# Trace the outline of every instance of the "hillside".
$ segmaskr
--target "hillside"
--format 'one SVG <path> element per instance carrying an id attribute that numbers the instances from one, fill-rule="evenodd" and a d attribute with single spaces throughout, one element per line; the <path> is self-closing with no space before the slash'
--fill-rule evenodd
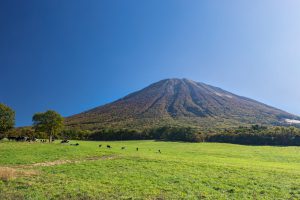
<path id="1" fill-rule="evenodd" d="M 78 127 L 92 130 L 104 128 L 127 128 L 140 129 L 156 127 L 165 125 L 180 126 L 189 126 L 202 129 L 207 128 L 221 128 L 252 124 L 275 125 L 282 125 L 288 122 L 299 120 L 299 117 L 256 101 L 251 99 L 239 96 L 216 87 L 186 79 L 166 79 L 155 83 L 139 91 L 133 93 L 116 101 L 67 118 L 65 123 L 70 127 Z"/>

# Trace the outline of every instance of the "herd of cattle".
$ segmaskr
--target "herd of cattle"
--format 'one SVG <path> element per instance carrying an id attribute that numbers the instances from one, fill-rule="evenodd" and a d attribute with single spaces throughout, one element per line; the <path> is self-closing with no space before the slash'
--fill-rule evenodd
<path id="1" fill-rule="evenodd" d="M 49 140 L 43 139 L 38 139 L 34 137 L 18 136 L 17 137 L 13 136 L 10 136 L 6 138 L 10 141 L 25 142 L 37 142 L 39 141 L 43 143 L 45 143 Z M 52 142 L 56 140 L 52 139 Z"/>
<path id="2" fill-rule="evenodd" d="M 23 136 L 13 137 L 15 136 L 10 136 L 6 138 L 10 141 L 16 141 L 20 142 L 21 141 L 34 142 L 38 141 L 38 139 L 33 137 L 33 138 Z M 46 143 L 46 140 L 45 141 Z"/>
<path id="3" fill-rule="evenodd" d="M 113 146 L 107 145 L 106 144 L 106 148 L 111 149 L 112 147 Z M 125 150 L 125 148 L 127 147 L 123 146 L 122 145 L 121 150 Z M 139 151 L 139 149 L 137 146 L 136 151 Z M 158 150 L 158 153 L 161 153 L 161 150 Z M 99 147 L 100 148 L 103 146 L 100 144 Z"/>
<path id="4" fill-rule="evenodd" d="M 13 137 L 11 136 L 6 138 L 10 141 L 27 142 L 35 142 L 39 141 L 43 143 L 45 143 L 48 141 L 44 139 L 38 139 L 34 137 L 32 138 L 23 136 Z M 70 141 L 65 139 L 61 141 L 61 144 L 69 144 L 69 142 Z M 110 149 L 113 147 L 109 145 L 106 145 L 107 150 L 108 149 Z M 75 143 L 77 144 L 70 144 L 72 146 L 79 146 L 79 143 Z M 123 146 L 122 145 L 121 150 L 125 150 L 125 148 L 127 147 Z M 101 148 L 102 146 L 101 144 L 97 147 Z M 139 151 L 139 149 L 137 146 L 136 151 Z M 161 153 L 160 149 L 159 151 L 158 149 L 158 153 Z M 52 143 L 54 140 L 55 139 L 52 139 Z"/>
<path id="5" fill-rule="evenodd" d="M 69 140 L 63 140 L 62 139 L 61 144 L 65 144 L 69 143 Z M 110 145 L 106 145 L 107 150 L 108 149 L 111 149 L 113 147 Z M 79 146 L 79 143 L 75 143 L 77 144 L 71 144 L 69 145 L 75 146 Z M 121 150 L 125 150 L 125 148 L 127 147 L 123 146 L 122 145 Z M 101 144 L 97 147 L 101 148 L 102 146 L 102 144 Z M 156 152 L 161 153 L 161 150 L 160 149 Z M 136 151 L 139 151 L 139 149 L 137 146 Z"/>

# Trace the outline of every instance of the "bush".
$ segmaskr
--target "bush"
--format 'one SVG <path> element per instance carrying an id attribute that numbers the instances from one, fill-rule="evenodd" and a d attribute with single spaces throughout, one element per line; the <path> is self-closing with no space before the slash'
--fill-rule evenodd
<path id="1" fill-rule="evenodd" d="M 118 130 L 110 129 L 102 129 L 104 130 L 100 130 L 96 131 L 90 135 L 90 139 L 95 140 L 133 140 L 146 139 L 150 139 L 152 138 L 143 132 L 140 132 L 136 130 L 122 129 L 116 129 Z"/>
<path id="2" fill-rule="evenodd" d="M 68 139 L 81 140 L 85 140 L 90 138 L 91 133 L 92 132 L 88 130 L 72 129 L 66 129 L 62 131 L 58 136 L 59 138 L 64 139 Z"/>
<path id="3" fill-rule="evenodd" d="M 203 141 L 202 135 L 196 132 L 198 131 L 189 127 L 171 127 L 165 126 L 159 128 L 150 130 L 149 133 L 153 138 L 154 139 L 166 140 L 173 141 L 181 141 L 196 142 Z"/>

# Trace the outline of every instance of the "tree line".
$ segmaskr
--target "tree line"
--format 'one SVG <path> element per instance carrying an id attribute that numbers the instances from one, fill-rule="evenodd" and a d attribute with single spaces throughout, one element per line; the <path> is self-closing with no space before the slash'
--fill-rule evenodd
<path id="1" fill-rule="evenodd" d="M 254 125 L 250 127 L 240 127 L 236 128 L 226 129 L 214 134 L 210 134 L 207 138 L 207 142 L 218 142 L 229 143 L 249 145 L 271 145 L 294 146 L 300 146 L 300 129 L 293 127 L 270 127 Z"/>
<path id="2" fill-rule="evenodd" d="M 139 131 L 140 130 L 122 129 L 106 129 L 91 131 L 76 129 L 69 129 L 62 131 L 61 137 L 71 139 L 96 140 L 133 140 L 146 139 L 170 141 L 200 142 L 215 142 L 239 144 L 250 145 L 263 145 L 300 146 L 300 129 L 293 127 L 269 127 L 257 125 L 253 125 L 248 127 L 239 127 L 214 131 L 210 130 L 210 132 L 206 131 L 199 131 L 198 129 L 194 129 L 190 127 L 178 127 L 166 126 L 160 127 Z"/>
<path id="3" fill-rule="evenodd" d="M 90 132 L 84 137 L 91 140 L 122 140 L 149 139 L 171 141 L 200 142 L 215 142 L 239 144 L 250 145 L 271 145 L 294 146 L 300 146 L 300 129 L 293 127 L 269 127 L 257 125 L 253 125 L 248 127 L 239 127 L 227 129 L 223 129 L 212 131 L 202 131 L 189 127 L 179 127 L 165 126 L 141 131 L 124 129 L 115 130 L 109 129 L 111 130 L 104 129 L 100 131 Z"/>
<path id="4" fill-rule="evenodd" d="M 170 126 L 155 127 L 155 128 L 141 130 L 129 129 L 108 129 L 104 128 L 99 130 L 89 131 L 91 130 L 80 130 L 80 129 L 64 127 L 64 118 L 58 113 L 52 110 L 40 113 L 36 113 L 32 118 L 33 126 L 20 128 L 14 128 L 15 122 L 15 112 L 10 108 L 4 104 L 0 104 L 0 139 L 8 136 L 13 137 L 22 136 L 40 138 L 48 138 L 50 143 L 54 138 L 84 140 L 136 140 L 149 139 L 171 141 L 202 142 L 218 142 L 239 144 L 252 145 L 289 145 L 300 146 L 300 128 L 279 126 L 274 127 L 270 127 L 258 125 L 254 125 L 246 127 L 235 127 L 233 128 L 205 131 L 190 127 Z"/>

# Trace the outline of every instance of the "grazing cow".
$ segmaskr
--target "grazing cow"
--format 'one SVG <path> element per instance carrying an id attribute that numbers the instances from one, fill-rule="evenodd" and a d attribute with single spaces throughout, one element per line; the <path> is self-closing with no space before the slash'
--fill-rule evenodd
<path id="1" fill-rule="evenodd" d="M 126 149 L 124 148 L 126 147 L 121 147 L 122 150 Z"/>
<path id="2" fill-rule="evenodd" d="M 100 144 L 99 147 L 100 148 L 103 146 Z"/>
<path id="3" fill-rule="evenodd" d="M 107 145 L 107 149 L 108 147 L 109 149 L 113 147 L 109 146 L 111 145 Z"/>
<path id="4" fill-rule="evenodd" d="M 17 137 L 11 136 L 10 136 L 6 138 L 10 141 L 13 141 L 17 139 Z"/>
<path id="5" fill-rule="evenodd" d="M 66 140 L 62 140 L 61 143 L 61 144 L 65 143 L 69 143 L 69 141 L 65 139 Z"/>
<path id="6" fill-rule="evenodd" d="M 138 149 L 140 148 L 136 148 L 136 151 L 140 150 Z"/>
<path id="7" fill-rule="evenodd" d="M 79 143 L 75 143 L 77 144 L 69 144 L 72 146 L 79 146 Z"/>
<path id="8" fill-rule="evenodd" d="M 16 141 L 27 141 L 27 138 L 29 137 L 20 136 L 16 138 Z"/>

